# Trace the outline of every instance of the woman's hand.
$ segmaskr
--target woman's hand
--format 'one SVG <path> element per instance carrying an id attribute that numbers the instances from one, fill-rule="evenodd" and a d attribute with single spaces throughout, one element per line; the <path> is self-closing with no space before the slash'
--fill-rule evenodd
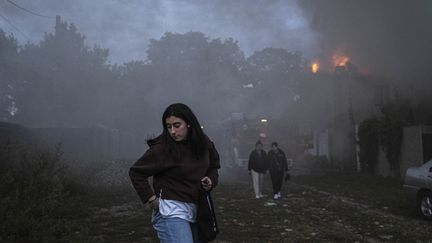
<path id="1" fill-rule="evenodd" d="M 202 187 L 205 191 L 209 191 L 212 187 L 212 182 L 210 178 L 206 176 L 207 177 L 202 178 L 201 181 L 201 185 Z"/>
<path id="2" fill-rule="evenodd" d="M 154 210 L 158 210 L 159 206 L 159 198 L 155 197 L 157 196 L 153 196 L 149 199 L 148 204 L 149 208 Z"/>

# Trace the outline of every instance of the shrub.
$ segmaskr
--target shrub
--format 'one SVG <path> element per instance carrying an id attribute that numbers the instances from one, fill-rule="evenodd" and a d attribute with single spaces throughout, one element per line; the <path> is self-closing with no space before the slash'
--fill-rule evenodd
<path id="1" fill-rule="evenodd" d="M 379 146 L 379 136 L 380 122 L 376 117 L 367 119 L 360 123 L 358 133 L 360 150 L 359 155 L 361 163 L 361 171 L 365 171 L 370 173 L 374 173 L 376 166 L 378 162 Z"/>
<path id="2" fill-rule="evenodd" d="M 403 127 L 407 125 L 413 125 L 415 122 L 412 111 L 408 102 L 403 100 L 399 100 L 388 104 L 381 108 L 382 115 L 378 118 L 374 117 L 365 120 L 360 124 L 358 133 L 360 149 L 360 161 L 362 165 L 362 170 L 373 173 L 378 162 L 379 149 L 381 148 L 385 153 L 388 162 L 392 171 L 395 175 L 399 176 L 399 159 L 403 135 Z"/>
<path id="3" fill-rule="evenodd" d="M 1 240 L 20 241 L 58 241 L 72 238 L 75 231 L 81 231 L 84 226 L 72 223 L 78 209 L 78 195 L 71 194 L 69 188 L 73 185 L 69 182 L 67 168 L 63 162 L 60 147 L 56 148 L 52 151 L 32 145 L 25 145 L 4 143 L 0 145 L 0 160 L 2 170 L 0 172 L 0 191 L 1 195 L 0 204 L 0 216 L 1 220 L 0 227 Z"/>

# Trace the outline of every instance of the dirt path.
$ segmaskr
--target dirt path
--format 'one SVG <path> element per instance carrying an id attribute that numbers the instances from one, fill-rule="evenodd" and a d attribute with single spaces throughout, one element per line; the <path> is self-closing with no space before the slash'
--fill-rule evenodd
<path id="1" fill-rule="evenodd" d="M 321 214 L 321 216 L 332 218 L 331 213 L 338 213 L 336 222 L 340 222 L 341 230 L 350 232 L 360 238 L 360 242 L 432 242 L 432 224 L 413 215 L 409 217 L 394 214 L 389 211 L 389 207 L 377 208 L 371 205 L 359 202 L 349 197 L 337 195 L 309 186 L 296 183 L 290 183 L 290 187 L 313 193 L 317 197 L 329 206 L 330 213 L 325 214 Z M 321 208 L 325 211 L 326 208 Z"/>
<path id="2" fill-rule="evenodd" d="M 216 242 L 345 242 L 432 242 L 432 223 L 412 217 L 411 218 L 391 213 L 387 208 L 375 208 L 369 205 L 355 201 L 348 197 L 340 196 L 308 186 L 291 182 L 285 186 L 282 200 L 274 200 L 268 197 L 261 199 L 254 199 L 252 189 L 249 184 L 241 184 L 221 185 L 213 191 L 221 232 Z M 143 207 L 132 192 L 125 192 L 124 201 L 111 206 L 90 208 L 91 213 L 89 235 L 92 242 L 157 242 L 155 235 L 151 227 L 149 211 Z M 270 192 L 270 188 L 266 188 L 266 192 Z"/>

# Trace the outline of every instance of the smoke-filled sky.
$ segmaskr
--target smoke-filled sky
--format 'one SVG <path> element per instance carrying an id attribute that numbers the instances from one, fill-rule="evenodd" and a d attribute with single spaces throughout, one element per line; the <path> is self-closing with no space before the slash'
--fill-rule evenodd
<path id="1" fill-rule="evenodd" d="M 299 2 L 303 8 L 310 16 L 310 22 L 311 30 L 315 32 L 319 39 L 321 56 L 330 56 L 330 53 L 340 50 L 349 56 L 354 64 L 358 65 L 360 69 L 373 73 L 379 73 L 402 79 L 427 79 L 427 85 L 431 80 L 432 74 L 430 66 L 430 60 L 432 56 L 432 1 L 426 0 L 409 1 L 405 0 L 381 0 L 377 1 L 371 0 L 303 0 Z"/>
<path id="2" fill-rule="evenodd" d="M 240 47 L 248 57 L 256 50 L 260 50 L 266 47 L 281 47 L 291 51 L 300 51 L 308 58 L 313 59 L 319 57 L 324 64 L 331 59 L 332 53 L 339 51 L 349 56 L 352 63 L 364 72 L 387 75 L 402 79 L 421 79 L 428 83 L 432 76 L 429 66 L 432 51 L 432 1 L 426 0 L 409 1 L 405 0 L 266 0 L 150 0 L 146 1 L 136 0 L 10 0 L 15 3 L 38 14 L 52 17 L 59 15 L 65 20 L 76 25 L 80 32 L 84 34 L 88 45 L 97 44 L 110 50 L 110 61 L 119 63 L 145 59 L 145 51 L 150 38 L 159 39 L 166 31 L 182 33 L 190 31 L 200 31 L 212 38 L 232 38 L 238 41 Z M 0 28 L 15 35 L 22 44 L 27 41 L 36 42 L 43 38 L 43 32 L 52 32 L 55 20 L 36 16 L 16 7 L 7 0 L 1 0 L 0 5 Z"/>
<path id="3" fill-rule="evenodd" d="M 159 39 L 166 31 L 184 33 L 190 31 L 200 31 L 212 38 L 232 38 L 239 41 L 240 48 L 249 56 L 253 51 L 269 47 L 282 47 L 292 51 L 301 51 L 307 55 L 312 55 L 315 39 L 303 14 L 295 0 L 283 1 L 255 1 L 245 0 L 235 1 L 223 0 L 219 1 L 185 0 L 152 0 L 148 1 L 134 0 L 97 0 L 93 1 L 81 0 L 72 1 L 62 0 L 12 0 L 17 4 L 41 15 L 52 16 L 60 15 L 66 21 L 74 23 L 85 36 L 88 44 L 95 43 L 110 50 L 110 57 L 113 62 L 123 62 L 139 59 L 145 59 L 145 50 L 150 38 Z M 29 39 L 32 43 L 40 40 L 45 32 L 52 32 L 55 20 L 36 16 L 18 8 L 6 0 L 2 0 L 0 4 L 1 14 L 11 22 L 10 24 L 4 18 L 0 18 L 0 27 L 8 32 L 12 32 L 22 43 Z"/>

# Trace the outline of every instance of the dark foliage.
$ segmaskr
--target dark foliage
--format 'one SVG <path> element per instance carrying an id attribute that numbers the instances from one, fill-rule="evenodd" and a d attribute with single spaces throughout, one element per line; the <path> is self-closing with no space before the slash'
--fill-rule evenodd
<path id="1" fill-rule="evenodd" d="M 380 121 L 376 117 L 365 120 L 360 123 L 358 133 L 360 150 L 359 155 L 361 163 L 361 171 L 366 171 L 370 173 L 374 173 L 378 160 L 379 148 L 379 137 Z"/>
<path id="2" fill-rule="evenodd" d="M 403 135 L 403 127 L 407 125 L 411 125 L 415 124 L 412 110 L 408 101 L 404 100 L 399 100 L 387 104 L 381 109 L 382 115 L 381 117 L 377 118 L 376 117 L 364 120 L 360 125 L 358 134 L 360 146 L 360 160 L 362 164 L 362 169 L 372 173 L 375 171 L 375 167 L 378 161 L 379 150 L 380 148 L 385 152 L 386 158 L 390 165 L 390 167 L 395 174 L 399 175 L 399 158 Z"/>
<path id="3" fill-rule="evenodd" d="M 68 178 L 68 173 L 62 159 L 59 147 L 52 151 L 31 145 L 27 145 L 16 143 L 12 144 L 7 142 L 0 144 L 0 159 L 1 163 L 0 182 L 0 216 L 1 220 L 0 229 L 1 240 L 10 241 L 41 242 L 50 242 L 74 239 L 76 231 L 85 231 L 84 224 L 79 225 L 74 220 L 79 214 L 78 199 L 77 195 L 71 194 L 70 189 L 74 185 Z"/>

